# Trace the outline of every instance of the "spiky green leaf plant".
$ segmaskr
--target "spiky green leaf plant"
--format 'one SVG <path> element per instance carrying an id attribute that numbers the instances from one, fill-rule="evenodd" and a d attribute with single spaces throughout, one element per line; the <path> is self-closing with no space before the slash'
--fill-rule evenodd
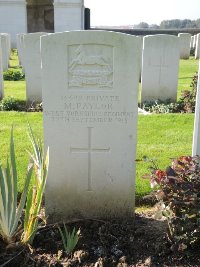
<path id="1" fill-rule="evenodd" d="M 32 174 L 33 168 L 33 164 L 31 163 L 29 164 L 25 180 L 24 188 L 21 197 L 19 204 L 17 206 L 17 196 L 18 192 L 17 185 L 17 180 L 18 178 L 16 164 L 15 153 L 13 133 L 13 126 L 11 130 L 10 147 L 10 156 L 7 160 L 7 165 L 4 169 L 0 164 L 0 234 L 4 240 L 8 243 L 14 242 L 14 238 L 17 233 L 19 222 L 25 203 Z"/>
<path id="2" fill-rule="evenodd" d="M 80 230 L 76 231 L 74 227 L 73 229 L 74 230 L 70 233 L 67 229 L 65 224 L 64 225 L 63 223 L 64 227 L 63 233 L 60 227 L 58 226 L 59 231 L 61 236 L 64 248 L 67 253 L 71 253 L 74 249 L 78 242 L 79 238 Z"/>
<path id="3" fill-rule="evenodd" d="M 36 139 L 30 126 L 29 124 L 29 133 L 34 153 L 31 155 L 32 161 L 34 165 L 35 175 L 35 179 L 34 179 L 32 188 L 29 190 L 26 205 L 25 212 L 24 227 L 24 231 L 22 235 L 21 242 L 25 244 L 26 243 L 27 243 L 31 244 L 38 229 L 38 219 L 41 217 L 40 214 L 42 199 L 46 183 L 48 171 L 49 161 L 49 149 L 47 150 L 46 157 L 45 156 L 44 158 L 42 145 L 40 140 L 36 140 Z"/>

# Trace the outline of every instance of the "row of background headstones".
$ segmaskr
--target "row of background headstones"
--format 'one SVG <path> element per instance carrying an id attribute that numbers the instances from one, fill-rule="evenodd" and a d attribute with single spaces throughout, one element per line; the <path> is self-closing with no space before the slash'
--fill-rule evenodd
<path id="1" fill-rule="evenodd" d="M 155 39 L 156 36 L 148 36 L 144 37 L 143 48 L 144 52 L 142 61 L 142 91 L 141 102 L 148 101 L 154 101 L 158 99 L 165 100 L 171 98 L 172 100 L 176 100 L 177 82 L 178 77 L 177 72 L 178 52 L 174 51 L 180 49 L 180 59 L 188 59 L 190 54 L 190 49 L 195 49 L 195 58 L 198 59 L 200 52 L 200 34 L 192 36 L 187 33 L 181 33 L 178 35 L 180 42 L 180 48 L 176 43 L 176 39 L 169 35 L 164 36 L 160 35 L 160 38 Z M 17 34 L 17 46 L 21 65 L 26 74 L 26 79 L 27 101 L 32 102 L 41 102 L 42 99 L 40 60 L 40 36 L 47 34 L 48 33 L 35 33 L 31 34 Z M 1 33 L 2 58 L 2 66 L 4 71 L 8 68 L 8 64 L 10 52 L 10 35 L 5 33 Z M 172 66 L 171 73 L 166 75 L 171 79 L 163 78 L 162 86 L 159 85 L 161 81 L 161 77 L 160 76 L 165 77 L 166 60 L 167 60 L 167 64 Z M 169 47 L 172 43 L 174 44 L 172 50 L 176 55 L 169 58 L 168 57 L 171 53 L 168 53 L 170 48 Z M 1 99 L 3 96 L 3 83 L 1 77 L 1 91 Z M 153 76 L 157 76 L 157 79 L 152 79 L 152 72 Z M 170 85 L 165 85 L 167 79 L 169 84 Z M 157 73 L 154 71 L 157 66 Z M 167 51 L 167 58 L 165 59 L 165 56 Z M 152 63 L 153 59 L 154 58 L 155 63 Z M 171 59 L 173 62 L 169 63 Z M 24 70 L 26 65 L 26 71 Z M 162 74 L 160 73 L 162 68 Z"/>
<path id="2" fill-rule="evenodd" d="M 191 41 L 190 45 L 191 49 L 194 49 L 195 53 L 195 59 L 199 59 L 200 57 L 200 34 L 195 34 L 197 35 L 191 36 Z"/>
<path id="3" fill-rule="evenodd" d="M 150 101 L 154 101 L 158 99 L 164 100 L 169 99 L 176 101 L 178 77 L 179 58 L 188 59 L 190 54 L 191 35 L 186 33 L 178 35 L 180 36 L 178 37 L 167 35 L 162 35 L 148 36 L 144 37 L 143 48 L 143 52 L 141 72 L 142 82 L 141 102 Z M 48 33 L 34 33 L 32 34 L 18 34 L 17 37 L 18 51 L 21 62 L 26 75 L 26 93 L 28 102 L 41 102 L 42 100 L 41 78 L 40 45 L 40 37 Z M 182 45 L 179 46 L 178 42 Z"/>

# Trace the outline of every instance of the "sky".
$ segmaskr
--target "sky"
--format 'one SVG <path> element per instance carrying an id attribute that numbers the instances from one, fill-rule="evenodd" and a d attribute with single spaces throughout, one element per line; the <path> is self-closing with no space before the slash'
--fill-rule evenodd
<path id="1" fill-rule="evenodd" d="M 138 24 L 141 22 L 146 22 L 149 24 L 157 24 L 159 25 L 162 20 L 177 19 L 189 19 L 194 20 L 200 18 L 200 0 L 84 0 L 85 7 L 90 8 L 91 16 L 91 26 L 110 26 L 131 25 Z"/>

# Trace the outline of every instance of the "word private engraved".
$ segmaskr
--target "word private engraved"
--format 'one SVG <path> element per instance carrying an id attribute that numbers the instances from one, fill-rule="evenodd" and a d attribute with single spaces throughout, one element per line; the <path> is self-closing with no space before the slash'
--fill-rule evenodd
<path id="1" fill-rule="evenodd" d="M 108 89 L 113 87 L 113 47 L 108 45 L 86 44 L 84 45 L 70 45 L 68 48 L 69 63 L 68 66 L 68 82 L 69 88 L 86 88 L 90 89 L 97 88 L 101 88 Z"/>

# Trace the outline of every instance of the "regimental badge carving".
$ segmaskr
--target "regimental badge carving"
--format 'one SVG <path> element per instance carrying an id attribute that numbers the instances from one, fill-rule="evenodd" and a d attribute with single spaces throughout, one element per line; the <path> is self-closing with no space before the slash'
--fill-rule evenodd
<path id="1" fill-rule="evenodd" d="M 70 45 L 68 51 L 69 60 L 68 69 L 68 82 L 69 88 L 86 88 L 90 89 L 97 88 L 103 88 L 108 89 L 113 87 L 113 48 L 112 46 L 92 44 L 87 44 L 83 45 Z"/>

